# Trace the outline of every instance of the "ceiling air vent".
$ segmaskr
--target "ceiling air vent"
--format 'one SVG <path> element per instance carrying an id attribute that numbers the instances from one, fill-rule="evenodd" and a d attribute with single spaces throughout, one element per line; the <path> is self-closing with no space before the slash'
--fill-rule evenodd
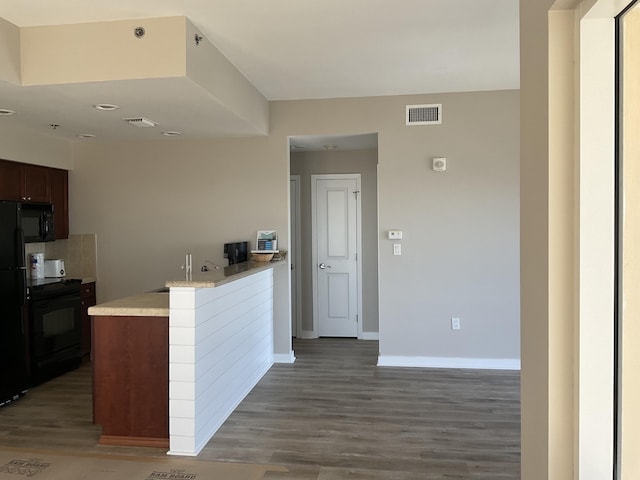
<path id="1" fill-rule="evenodd" d="M 132 125 L 143 128 L 155 127 L 158 123 L 143 117 L 137 117 L 135 118 L 124 118 L 123 120 L 127 122 Z"/>
<path id="2" fill-rule="evenodd" d="M 442 123 L 442 104 L 432 104 L 428 105 L 406 105 L 406 125 L 433 125 Z"/>

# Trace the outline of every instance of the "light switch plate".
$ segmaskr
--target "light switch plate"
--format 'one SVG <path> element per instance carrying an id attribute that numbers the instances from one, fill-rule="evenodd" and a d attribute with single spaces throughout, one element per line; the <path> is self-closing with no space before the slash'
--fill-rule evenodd
<path id="1" fill-rule="evenodd" d="M 393 247 L 393 255 L 401 255 L 401 244 L 394 244 Z"/>
<path id="2" fill-rule="evenodd" d="M 390 230 L 388 233 L 388 239 L 395 240 L 401 240 L 402 238 L 402 231 L 398 230 Z"/>

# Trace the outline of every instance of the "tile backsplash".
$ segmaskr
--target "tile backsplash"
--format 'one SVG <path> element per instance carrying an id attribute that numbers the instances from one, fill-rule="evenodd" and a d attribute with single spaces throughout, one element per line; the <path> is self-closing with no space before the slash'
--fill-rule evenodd
<path id="1" fill-rule="evenodd" d="M 29 265 L 29 255 L 32 253 L 44 253 L 47 260 L 52 259 L 61 259 L 65 260 L 66 277 L 71 278 L 97 278 L 97 234 L 72 234 L 66 239 L 43 243 L 29 243 L 25 245 L 26 261 L 26 265 Z"/>

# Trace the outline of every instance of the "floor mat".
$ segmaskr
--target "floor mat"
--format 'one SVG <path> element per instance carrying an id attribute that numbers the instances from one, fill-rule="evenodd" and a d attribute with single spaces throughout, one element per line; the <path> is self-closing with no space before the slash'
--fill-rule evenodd
<path id="1" fill-rule="evenodd" d="M 0 446 L 0 480 L 16 480 L 32 478 L 39 480 L 261 480 L 268 471 L 288 472 L 286 468 L 281 466 L 224 462 L 214 462 L 172 457 L 163 458 L 149 457 L 138 457 L 119 455 L 77 454 L 65 452 L 20 449 Z"/>

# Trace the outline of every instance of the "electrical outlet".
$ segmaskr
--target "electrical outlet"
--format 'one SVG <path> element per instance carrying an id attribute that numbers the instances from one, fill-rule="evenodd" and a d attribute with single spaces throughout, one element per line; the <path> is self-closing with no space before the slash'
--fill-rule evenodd
<path id="1" fill-rule="evenodd" d="M 454 330 L 460 330 L 461 326 L 459 317 L 452 317 L 451 320 L 451 329 Z"/>
<path id="2" fill-rule="evenodd" d="M 388 232 L 388 238 L 394 240 L 400 240 L 403 238 L 402 231 L 398 230 L 392 230 Z"/>

